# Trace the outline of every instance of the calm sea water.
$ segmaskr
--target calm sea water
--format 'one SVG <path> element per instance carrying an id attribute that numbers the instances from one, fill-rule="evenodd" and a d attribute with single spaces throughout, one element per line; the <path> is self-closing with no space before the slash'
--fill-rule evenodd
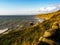
<path id="1" fill-rule="evenodd" d="M 25 27 L 29 26 L 29 22 L 37 23 L 36 22 L 35 15 L 10 15 L 8 16 L 0 16 L 0 29 L 9 28 L 16 28 L 18 26 L 24 26 Z"/>

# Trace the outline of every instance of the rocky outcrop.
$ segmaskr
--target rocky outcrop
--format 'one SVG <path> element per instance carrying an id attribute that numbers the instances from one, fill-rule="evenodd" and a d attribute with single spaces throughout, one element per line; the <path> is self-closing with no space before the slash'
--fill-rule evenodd
<path id="1" fill-rule="evenodd" d="M 60 38 L 58 38 L 60 34 L 59 24 L 56 22 L 54 22 L 51 29 L 45 31 L 43 35 L 40 37 L 38 45 L 42 45 L 40 44 L 44 45 L 42 44 L 46 45 L 47 44 L 52 45 L 60 45 L 60 41 L 59 43 Z M 47 43 L 45 44 L 43 43 Z"/>

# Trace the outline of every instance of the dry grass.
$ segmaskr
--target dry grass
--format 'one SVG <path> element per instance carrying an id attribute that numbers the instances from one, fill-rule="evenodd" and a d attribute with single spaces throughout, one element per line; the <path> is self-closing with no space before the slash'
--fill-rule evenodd
<path id="1" fill-rule="evenodd" d="M 54 16 L 55 15 L 56 15 L 60 14 L 60 9 L 59 11 L 51 13 L 45 14 L 39 14 L 35 17 L 38 18 L 43 18 L 47 20 Z"/>

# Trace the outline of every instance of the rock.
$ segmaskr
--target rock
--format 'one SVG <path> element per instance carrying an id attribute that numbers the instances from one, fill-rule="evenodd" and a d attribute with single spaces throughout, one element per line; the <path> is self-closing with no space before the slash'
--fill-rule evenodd
<path id="1" fill-rule="evenodd" d="M 29 22 L 30 26 L 33 26 L 34 25 L 33 22 Z"/>
<path id="2" fill-rule="evenodd" d="M 39 40 L 40 44 L 41 42 L 45 43 L 44 42 L 51 45 L 59 44 L 60 45 L 58 41 L 60 39 L 57 40 L 59 33 L 59 24 L 56 22 L 54 22 L 51 29 L 47 30 L 44 32 L 43 36 L 41 36 Z M 58 42 L 58 43 L 57 44 L 57 42 Z"/>
<path id="3" fill-rule="evenodd" d="M 58 22 L 54 22 L 52 26 L 52 29 L 58 29 L 59 27 L 59 26 Z"/>

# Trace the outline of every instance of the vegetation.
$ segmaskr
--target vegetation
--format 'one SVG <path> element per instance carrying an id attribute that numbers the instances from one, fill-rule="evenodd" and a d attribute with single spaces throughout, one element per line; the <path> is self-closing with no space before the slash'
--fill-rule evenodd
<path id="1" fill-rule="evenodd" d="M 49 14 L 48 13 L 46 19 L 48 16 L 49 15 L 50 19 L 46 20 L 43 22 L 42 23 L 38 23 L 38 25 L 35 26 L 34 25 L 27 28 L 25 28 L 21 30 L 21 29 L 14 29 L 14 31 L 13 30 L 9 31 L 9 33 L 6 33 L 6 34 L 0 34 L 0 45 L 37 45 L 38 42 L 41 35 L 42 36 L 45 31 L 45 30 L 50 29 L 53 23 L 56 21 L 59 23 L 59 27 L 60 27 L 60 11 L 54 12 L 53 13 L 49 13 Z M 46 14 L 41 16 L 44 17 Z M 53 16 L 51 16 L 52 14 Z M 50 16 L 51 16 L 51 17 Z"/>
<path id="2" fill-rule="evenodd" d="M 47 20 L 49 19 L 55 15 L 59 15 L 60 14 L 60 10 L 55 12 L 44 14 L 39 14 L 35 17 L 38 18 L 43 18 Z"/>

